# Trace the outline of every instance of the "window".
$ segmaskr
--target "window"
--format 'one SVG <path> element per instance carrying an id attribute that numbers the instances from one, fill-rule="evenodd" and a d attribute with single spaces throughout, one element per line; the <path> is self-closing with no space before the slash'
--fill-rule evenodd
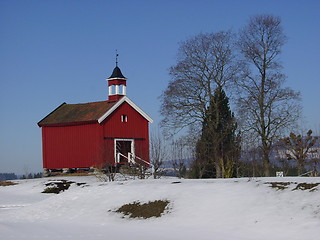
<path id="1" fill-rule="evenodd" d="M 121 115 L 121 122 L 127 122 L 128 120 L 128 116 L 126 115 Z"/>

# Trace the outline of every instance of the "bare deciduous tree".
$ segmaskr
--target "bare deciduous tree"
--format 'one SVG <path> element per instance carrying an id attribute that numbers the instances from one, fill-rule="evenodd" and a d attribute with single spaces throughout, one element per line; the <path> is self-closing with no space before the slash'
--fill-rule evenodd
<path id="1" fill-rule="evenodd" d="M 242 59 L 243 76 L 237 80 L 237 84 L 239 88 L 238 97 L 238 112 L 242 121 L 242 128 L 245 132 L 259 139 L 259 146 L 263 155 L 264 175 L 270 177 L 270 164 L 269 155 L 273 144 L 283 133 L 287 129 L 295 124 L 300 115 L 299 93 L 283 86 L 285 80 L 285 76 L 281 71 L 282 66 L 279 60 L 281 49 L 287 39 L 283 32 L 280 19 L 276 17 L 268 15 L 260 15 L 252 17 L 246 27 L 241 30 L 239 38 L 238 45 Z"/>
<path id="2" fill-rule="evenodd" d="M 307 163 L 308 154 L 317 152 L 317 150 L 312 148 L 315 144 L 317 142 L 318 138 L 317 136 L 313 137 L 312 136 L 312 130 L 307 131 L 307 136 L 303 136 L 299 134 L 297 135 L 291 132 L 289 137 L 283 138 L 282 141 L 285 145 L 286 149 L 287 149 L 286 156 L 288 160 L 293 159 L 297 162 L 298 168 L 298 174 L 301 175 L 305 169 L 305 166 Z"/>
<path id="3" fill-rule="evenodd" d="M 110 181 L 115 181 L 116 171 L 116 167 L 112 166 L 113 165 L 107 164 L 105 163 L 102 167 L 101 165 L 98 167 L 92 167 L 93 173 L 93 174 L 99 181 L 104 182 Z"/>
<path id="4" fill-rule="evenodd" d="M 164 162 L 164 161 L 168 160 L 168 152 L 167 147 L 165 143 L 165 141 L 161 134 L 159 132 L 155 133 L 153 132 L 150 137 L 150 144 L 151 158 L 151 162 L 153 165 L 153 173 L 154 179 L 158 178 L 164 173 L 162 169 L 161 168 Z"/>
<path id="5" fill-rule="evenodd" d="M 189 138 L 183 137 L 181 137 L 181 138 L 171 143 L 171 150 L 170 155 L 173 168 L 176 174 L 179 178 L 185 177 L 187 172 L 187 165 L 191 158 L 192 158 L 193 152 L 193 145 Z"/>
<path id="6" fill-rule="evenodd" d="M 174 133 L 188 126 L 202 123 L 205 118 L 207 108 L 213 96 L 214 91 L 218 86 L 223 87 L 229 86 L 233 82 L 238 71 L 238 68 L 232 51 L 231 32 L 221 32 L 216 33 L 200 34 L 181 43 L 178 52 L 177 65 L 170 67 L 170 74 L 172 79 L 169 83 L 167 88 L 161 96 L 161 113 L 164 117 L 161 125 L 169 132 Z"/>

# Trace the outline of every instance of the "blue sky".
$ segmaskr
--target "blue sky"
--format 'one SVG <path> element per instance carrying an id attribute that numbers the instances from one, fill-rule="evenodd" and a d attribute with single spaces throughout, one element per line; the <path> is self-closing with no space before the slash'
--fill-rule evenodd
<path id="1" fill-rule="evenodd" d="M 107 100 L 107 84 L 104 79 L 109 77 L 115 65 L 115 49 L 119 54 L 119 66 L 128 80 L 127 95 L 156 121 L 152 124 L 156 127 L 161 118 L 159 111 L 159 96 L 166 87 L 169 80 L 168 68 L 175 63 L 179 42 L 199 33 L 226 30 L 238 31 L 248 20 L 250 16 L 267 13 L 280 16 L 288 41 L 284 47 L 281 59 L 287 79 L 287 86 L 301 92 L 305 119 L 303 123 L 305 127 L 320 131 L 320 103 L 319 99 L 320 81 L 320 46 L 320 0 L 273 0 L 265 1 L 253 0 L 233 1 L 229 0 L 217 1 L 196 0 L 192 1 L 165 0 L 153 1 L 99 1 L 95 0 L 87 1 L 32 1 L 0 0 L 0 105 L 1 109 L 0 126 L 0 172 L 12 172 L 20 173 L 42 171 L 41 132 L 36 123 L 62 103 L 77 103 Z"/>

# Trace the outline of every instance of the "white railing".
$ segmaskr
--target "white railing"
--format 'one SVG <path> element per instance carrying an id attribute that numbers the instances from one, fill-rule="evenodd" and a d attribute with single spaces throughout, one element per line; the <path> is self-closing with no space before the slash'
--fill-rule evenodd
<path id="1" fill-rule="evenodd" d="M 137 156 L 132 153 L 129 152 L 127 157 L 123 154 L 119 152 L 118 151 L 116 158 L 116 162 L 119 163 L 120 163 L 120 156 L 121 156 L 127 159 L 129 164 L 132 163 L 130 164 L 135 164 L 142 165 L 134 160 L 137 159 L 146 164 L 151 166 L 151 170 L 153 174 L 154 172 L 154 165 L 147 161 Z"/>

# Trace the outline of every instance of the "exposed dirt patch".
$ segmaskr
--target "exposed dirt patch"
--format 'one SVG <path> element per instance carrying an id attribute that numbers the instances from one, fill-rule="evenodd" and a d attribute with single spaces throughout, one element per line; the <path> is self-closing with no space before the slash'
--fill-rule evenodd
<path id="1" fill-rule="evenodd" d="M 130 218 L 141 218 L 145 219 L 153 217 L 160 217 L 164 214 L 167 209 L 168 211 L 168 204 L 171 203 L 167 200 L 158 200 L 154 201 L 150 201 L 146 203 L 141 204 L 139 201 L 128 204 L 126 204 L 122 206 L 114 212 L 125 214 L 124 215 L 129 217 Z"/>
<path id="2" fill-rule="evenodd" d="M 288 182 L 267 182 L 264 184 L 268 184 L 272 185 L 269 187 L 279 190 L 283 190 L 288 188 L 290 184 L 297 184 L 296 187 L 291 191 L 300 190 L 304 190 L 302 191 L 309 190 L 312 192 L 318 190 L 317 187 L 320 183 L 306 183 Z"/>
<path id="3" fill-rule="evenodd" d="M 288 182 L 267 182 L 264 184 L 271 184 L 271 186 L 269 187 L 274 188 L 278 190 L 283 190 L 287 188 L 288 188 L 288 186 L 292 183 Z"/>
<path id="4" fill-rule="evenodd" d="M 310 192 L 315 191 L 317 190 L 317 186 L 320 185 L 320 183 L 300 183 L 291 191 L 298 190 L 310 190 Z"/>
<path id="5" fill-rule="evenodd" d="M 15 183 L 10 181 L 0 181 L 0 186 L 9 186 L 16 185 L 19 183 Z"/>
<path id="6" fill-rule="evenodd" d="M 52 181 L 45 184 L 47 186 L 42 193 L 53 193 L 58 194 L 62 191 L 68 190 L 71 185 L 72 184 L 76 184 L 78 186 L 84 185 L 87 183 L 77 183 L 72 181 L 62 180 L 54 180 L 56 181 Z"/>

